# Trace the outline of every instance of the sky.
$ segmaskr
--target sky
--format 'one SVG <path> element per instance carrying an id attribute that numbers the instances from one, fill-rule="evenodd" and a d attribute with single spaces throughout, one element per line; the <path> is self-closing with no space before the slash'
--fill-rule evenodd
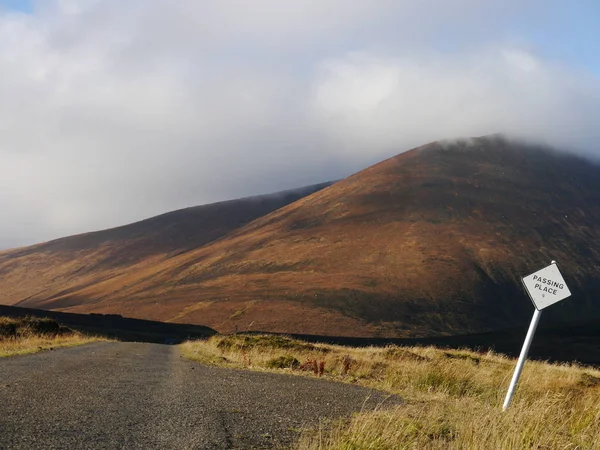
<path id="1" fill-rule="evenodd" d="M 489 0 L 366 0 L 180 0 L 0 0 L 0 249 L 25 245 L 73 234 L 116 226 L 184 207 L 292 188 L 344 177 L 381 160 L 431 141 L 497 133 L 532 140 L 593 156 L 600 156 L 600 3 L 596 0 Z"/>

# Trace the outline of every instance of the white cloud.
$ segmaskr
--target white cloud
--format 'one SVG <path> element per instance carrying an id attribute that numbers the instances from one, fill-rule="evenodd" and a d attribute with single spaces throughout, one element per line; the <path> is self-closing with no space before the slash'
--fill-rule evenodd
<path id="1" fill-rule="evenodd" d="M 360 2 L 343 0 L 251 1 L 216 0 L 171 2 L 166 0 L 38 0 L 34 15 L 0 13 L 0 211 L 0 248 L 120 224 L 181 207 L 338 178 L 378 160 L 434 139 L 502 132 L 593 150 L 599 136 L 595 126 L 600 104 L 599 79 L 545 60 L 519 46 L 507 46 L 501 24 L 538 7 L 541 2 L 481 2 L 473 0 Z M 448 32 L 457 48 L 441 54 L 427 50 L 442 34 Z M 547 7 L 539 12 L 542 21 Z"/>
<path id="2" fill-rule="evenodd" d="M 473 54 L 457 56 L 426 55 L 408 59 L 390 56 L 378 57 L 368 54 L 354 54 L 322 64 L 319 80 L 314 91 L 314 106 L 320 117 L 321 126 L 334 133 L 336 139 L 347 152 L 350 148 L 359 155 L 370 149 L 390 149 L 412 147 L 437 138 L 481 135 L 499 132 L 581 151 L 594 152 L 600 139 L 600 130 L 595 126 L 593 117 L 600 115 L 600 80 L 588 78 L 582 74 L 566 72 L 562 67 L 547 63 L 522 50 L 506 48 L 493 48 Z"/>

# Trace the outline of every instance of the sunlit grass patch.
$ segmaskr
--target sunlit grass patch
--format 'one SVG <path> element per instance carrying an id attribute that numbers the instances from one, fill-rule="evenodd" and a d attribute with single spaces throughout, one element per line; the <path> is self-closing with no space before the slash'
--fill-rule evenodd
<path id="1" fill-rule="evenodd" d="M 61 325 L 53 319 L 46 318 L 26 317 L 20 318 L 4 317 L 0 317 L 0 357 L 13 356 L 13 355 L 33 353 L 44 350 L 51 350 L 55 348 L 85 344 L 99 339 L 98 338 L 84 335 Z"/>
<path id="2" fill-rule="evenodd" d="M 443 350 L 432 347 L 402 347 L 396 346 L 357 348 L 308 343 L 281 336 L 255 335 L 212 336 L 209 340 L 183 343 L 182 348 L 184 355 L 202 362 L 221 366 L 311 376 L 319 375 L 321 371 L 309 369 L 323 363 L 322 377 L 386 391 L 401 396 L 406 403 L 398 407 L 362 412 L 351 418 L 305 433 L 297 446 L 301 449 L 527 449 L 600 449 L 600 370 L 575 364 L 552 364 L 536 361 L 527 362 L 511 407 L 506 412 L 502 412 L 502 404 L 516 361 L 494 352 L 479 353 L 468 350 Z"/>

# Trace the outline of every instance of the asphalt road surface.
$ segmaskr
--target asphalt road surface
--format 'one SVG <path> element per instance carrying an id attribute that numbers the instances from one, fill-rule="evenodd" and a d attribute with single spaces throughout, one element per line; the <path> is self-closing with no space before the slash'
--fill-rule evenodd
<path id="1" fill-rule="evenodd" d="M 354 386 L 310 378 L 207 367 L 182 358 L 176 346 L 140 343 L 114 343 L 105 342 L 23 356 L 0 359 L 0 449 L 221 449 L 287 447 L 297 439 L 300 427 L 315 427 L 320 421 L 347 415 L 354 411 L 399 402 L 398 398 L 388 398 L 384 394 Z"/>

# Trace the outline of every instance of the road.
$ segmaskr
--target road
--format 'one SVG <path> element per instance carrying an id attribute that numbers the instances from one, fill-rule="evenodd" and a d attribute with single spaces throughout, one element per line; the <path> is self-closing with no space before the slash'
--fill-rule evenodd
<path id="1" fill-rule="evenodd" d="M 0 449 L 216 449 L 285 447 L 294 442 L 301 427 L 314 426 L 321 420 L 347 415 L 363 408 L 371 408 L 383 402 L 391 404 L 400 401 L 377 392 L 350 385 L 303 377 L 207 367 L 184 359 L 176 346 L 142 343 L 99 342 L 83 346 L 44 352 L 32 355 L 0 359 Z"/>

